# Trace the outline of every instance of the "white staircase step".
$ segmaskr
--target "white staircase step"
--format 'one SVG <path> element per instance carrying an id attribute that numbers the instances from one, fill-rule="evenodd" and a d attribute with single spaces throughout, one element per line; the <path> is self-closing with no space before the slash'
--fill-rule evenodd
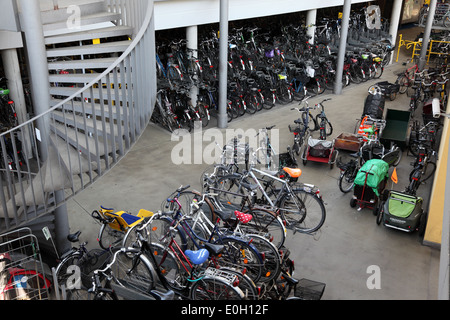
<path id="1" fill-rule="evenodd" d="M 101 12 L 98 13 L 81 16 L 77 23 L 76 27 L 74 27 L 69 23 L 73 23 L 71 19 L 59 22 L 56 22 L 43 25 L 44 35 L 45 37 L 50 36 L 66 34 L 82 31 L 81 29 L 91 25 L 108 22 L 114 22 L 120 20 L 123 16 L 119 13 Z"/>
<path id="2" fill-rule="evenodd" d="M 47 57 L 50 58 L 72 56 L 78 56 L 92 54 L 116 53 L 120 53 L 125 51 L 131 43 L 131 40 L 126 40 L 124 41 L 110 42 L 100 43 L 100 44 L 70 47 L 51 49 L 47 50 Z"/>
<path id="3" fill-rule="evenodd" d="M 99 76 L 99 73 L 71 73 L 67 74 L 50 74 L 49 76 L 49 80 L 50 82 L 59 83 L 88 83 L 93 80 Z M 118 74 L 117 75 L 117 80 L 120 85 L 121 82 L 121 77 L 120 73 Z M 113 82 L 114 78 L 113 79 L 113 75 L 110 75 L 110 81 Z M 102 77 L 103 83 L 107 82 L 106 81 L 106 77 Z"/>
<path id="4" fill-rule="evenodd" d="M 91 135 L 97 132 L 97 136 L 106 136 L 109 141 L 113 139 L 117 140 L 123 137 L 116 137 L 118 132 L 119 128 L 117 124 L 105 121 L 105 128 L 103 128 L 103 124 L 101 120 L 95 120 L 92 118 L 85 118 L 81 116 L 68 113 L 66 115 L 61 111 L 52 111 L 52 119 L 81 130 L 86 134 Z M 122 125 L 120 129 L 123 136 L 124 131 L 124 127 Z"/>
<path id="5" fill-rule="evenodd" d="M 47 24 L 59 22 L 66 21 L 73 15 L 73 11 L 68 10 L 69 6 L 76 5 L 79 9 L 81 15 L 93 14 L 107 11 L 107 6 L 105 0 L 58 0 L 58 6 L 56 9 L 53 4 L 53 0 L 39 0 L 41 7 L 41 19 L 43 24 Z M 47 2 L 47 5 L 42 6 L 44 2 Z"/>
<path id="6" fill-rule="evenodd" d="M 93 80 L 100 75 L 96 73 L 86 73 L 84 74 L 50 74 L 49 76 L 49 80 L 50 82 L 59 83 L 84 83 L 84 84 L 88 83 Z"/>
<path id="7" fill-rule="evenodd" d="M 82 88 L 70 87 L 50 87 L 50 94 L 56 96 L 60 96 L 69 97 L 77 92 Z M 94 99 L 99 99 L 100 97 L 100 90 L 97 88 L 93 88 L 93 93 L 92 97 L 91 97 L 91 93 L 89 89 L 84 92 L 84 98 L 90 99 L 93 98 Z M 102 89 L 103 98 L 105 101 L 108 97 L 107 93 L 108 93 L 106 88 Z M 116 100 L 115 94 L 115 90 L 111 89 L 111 96 L 112 100 Z M 121 100 L 121 98 L 122 90 L 119 90 L 119 95 L 118 99 Z"/>
<path id="8" fill-rule="evenodd" d="M 94 69 L 106 69 L 118 59 L 113 57 L 111 58 L 103 58 L 93 59 L 77 60 L 57 61 L 48 63 L 49 70 L 59 70 Z"/>
<path id="9" fill-rule="evenodd" d="M 67 35 L 62 35 L 50 36 L 45 38 L 45 44 L 47 45 L 51 44 L 66 43 L 78 41 L 107 38 L 113 37 L 124 36 L 131 36 L 133 32 L 133 28 L 126 26 L 112 26 L 114 27 L 109 27 L 92 30 L 85 31 L 72 33 Z"/>
<path id="10" fill-rule="evenodd" d="M 118 107 L 113 106 L 112 114 L 109 113 L 109 107 L 105 106 L 102 113 L 102 107 L 100 104 L 94 103 L 94 108 L 90 102 L 84 102 L 84 109 L 81 101 L 73 101 L 73 105 L 71 101 L 67 103 L 62 106 L 61 109 L 69 112 L 75 112 L 87 115 L 101 116 L 103 115 L 107 118 L 117 120 L 118 118 L 118 112 L 120 112 L 120 118 L 123 122 L 125 119 L 125 111 L 128 116 L 129 114 L 128 107 L 122 107 L 116 108 Z M 51 99 L 51 108 L 62 102 L 64 100 L 56 99 Z"/>
<path id="11" fill-rule="evenodd" d="M 52 143 L 55 147 L 64 164 L 69 171 L 74 175 L 80 174 L 85 172 L 89 172 L 89 168 L 94 171 L 96 170 L 97 166 L 95 162 L 91 163 L 91 166 L 89 166 L 89 162 L 84 155 L 79 153 L 72 145 L 66 143 L 65 140 L 55 135 L 51 135 L 50 139 Z"/>
<path id="12" fill-rule="evenodd" d="M 98 151 L 97 153 L 96 140 L 92 137 L 88 137 L 84 134 L 62 124 L 56 123 L 52 123 L 50 127 L 51 131 L 56 134 L 63 139 L 64 139 L 75 148 L 85 155 L 90 154 L 91 160 L 94 161 L 96 160 L 97 154 L 102 158 L 105 154 L 105 149 L 104 145 L 101 141 L 97 141 Z"/>

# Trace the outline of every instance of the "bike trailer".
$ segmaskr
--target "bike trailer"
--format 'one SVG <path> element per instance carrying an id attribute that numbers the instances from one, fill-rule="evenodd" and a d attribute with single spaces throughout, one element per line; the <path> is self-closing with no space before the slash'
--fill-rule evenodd
<path id="1" fill-rule="evenodd" d="M 378 198 L 385 188 L 388 177 L 389 166 L 385 161 L 378 159 L 371 159 L 364 163 L 364 164 L 358 172 L 354 181 L 354 194 L 350 203 L 351 207 L 355 207 L 358 203 L 360 209 L 367 207 L 375 210 Z"/>
<path id="2" fill-rule="evenodd" d="M 385 226 L 407 232 L 413 232 L 419 228 L 421 217 L 423 213 L 423 198 L 391 190 L 388 197 L 383 206 L 383 213 L 382 221 Z"/>
<path id="3" fill-rule="evenodd" d="M 303 164 L 306 165 L 307 161 L 311 161 L 316 162 L 325 163 L 329 164 L 331 169 L 333 167 L 338 155 L 338 150 L 335 149 L 334 144 L 334 139 L 333 141 L 314 139 L 311 137 L 309 137 L 307 145 L 302 156 Z"/>

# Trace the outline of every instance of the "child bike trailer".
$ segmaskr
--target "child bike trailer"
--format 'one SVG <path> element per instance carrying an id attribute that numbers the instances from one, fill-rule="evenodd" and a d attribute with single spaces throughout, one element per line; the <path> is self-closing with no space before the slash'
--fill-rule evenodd
<path id="1" fill-rule="evenodd" d="M 354 207 L 358 206 L 358 211 L 366 207 L 374 210 L 375 215 L 377 212 L 378 198 L 383 192 L 385 188 L 388 177 L 389 165 L 384 161 L 380 159 L 372 159 L 365 162 L 356 175 L 354 182 L 354 194 L 350 202 L 350 206 Z"/>
<path id="2" fill-rule="evenodd" d="M 378 226 L 382 222 L 387 227 L 407 232 L 412 232 L 424 226 L 425 222 L 425 215 L 422 208 L 423 202 L 423 198 L 391 190 L 389 191 L 385 201 L 380 207 L 381 207 L 377 217 L 377 222 Z"/>

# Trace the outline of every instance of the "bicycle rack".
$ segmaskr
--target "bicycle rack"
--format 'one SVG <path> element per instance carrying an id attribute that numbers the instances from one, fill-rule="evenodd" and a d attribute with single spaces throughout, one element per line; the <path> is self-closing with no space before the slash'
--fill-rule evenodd
<path id="1" fill-rule="evenodd" d="M 51 271 L 44 267 L 41 257 L 37 238 L 32 234 L 29 228 L 23 228 L 0 235 L 0 300 L 50 300 L 49 290 L 51 285 Z"/>

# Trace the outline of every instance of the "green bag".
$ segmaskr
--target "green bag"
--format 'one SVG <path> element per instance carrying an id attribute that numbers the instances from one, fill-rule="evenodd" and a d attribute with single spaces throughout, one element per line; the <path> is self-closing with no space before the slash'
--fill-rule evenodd
<path id="1" fill-rule="evenodd" d="M 385 161 L 378 159 L 372 159 L 365 162 L 358 172 L 354 182 L 355 185 L 363 186 L 365 185 L 372 188 L 375 194 L 379 196 L 378 188 L 379 184 L 383 181 L 388 177 L 389 165 Z"/>

